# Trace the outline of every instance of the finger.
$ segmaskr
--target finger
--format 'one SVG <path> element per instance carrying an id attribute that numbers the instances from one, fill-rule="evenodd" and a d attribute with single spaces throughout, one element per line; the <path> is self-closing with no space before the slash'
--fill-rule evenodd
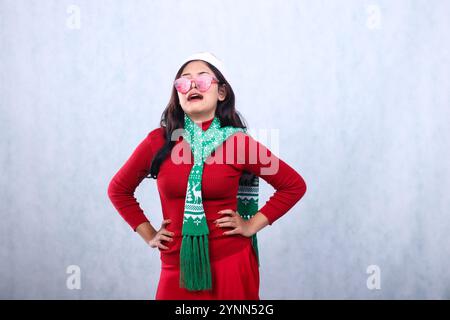
<path id="1" fill-rule="evenodd" d="M 218 213 L 234 213 L 234 210 L 230 209 L 226 209 L 218 211 Z"/>
<path id="2" fill-rule="evenodd" d="M 162 226 L 163 227 L 168 224 L 172 222 L 171 221 L 170 219 L 166 219 L 164 220 L 163 220 L 161 224 Z"/>
<path id="3" fill-rule="evenodd" d="M 235 229 L 223 232 L 223 235 L 228 235 L 239 234 L 239 231 L 236 227 Z"/>
<path id="4" fill-rule="evenodd" d="M 167 249 L 165 250 L 169 249 L 169 248 L 161 243 L 158 243 L 158 247 L 162 249 Z"/>
<path id="5" fill-rule="evenodd" d="M 161 235 L 160 238 L 160 240 L 168 241 L 172 241 L 174 240 L 170 237 L 163 235 Z"/>
<path id="6" fill-rule="evenodd" d="M 227 216 L 228 217 L 220 218 L 214 221 L 214 223 L 219 223 L 233 221 L 231 217 Z"/>
<path id="7" fill-rule="evenodd" d="M 231 214 L 231 215 L 235 214 L 235 211 L 234 211 L 230 209 L 223 209 L 225 210 L 221 210 L 217 213 L 220 214 Z"/>
<path id="8" fill-rule="evenodd" d="M 234 227 L 237 225 L 233 222 L 223 222 L 225 223 L 218 224 L 217 227 Z"/>
<path id="9" fill-rule="evenodd" d="M 174 236 L 174 232 L 172 232 L 166 229 L 162 229 L 161 231 L 161 235 L 162 234 L 169 236 Z"/>

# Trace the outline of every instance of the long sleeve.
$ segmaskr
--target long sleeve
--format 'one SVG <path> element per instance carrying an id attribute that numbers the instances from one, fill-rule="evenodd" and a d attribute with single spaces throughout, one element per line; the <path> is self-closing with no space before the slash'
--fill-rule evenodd
<path id="1" fill-rule="evenodd" d="M 248 135 L 245 135 L 245 152 L 244 169 L 262 178 L 276 189 L 274 193 L 268 200 L 259 210 L 263 214 L 268 218 L 270 225 L 291 209 L 303 196 L 307 189 L 306 184 L 302 176 L 290 166 L 274 154 L 265 146 Z"/>
<path id="2" fill-rule="evenodd" d="M 138 186 L 148 173 L 147 172 L 150 167 L 151 161 L 153 157 L 153 152 L 150 143 L 150 132 L 141 143 L 136 148 L 129 158 L 114 176 L 111 180 L 108 187 L 107 194 L 113 205 L 126 222 L 127 222 L 134 231 L 141 223 L 149 221 L 145 215 L 134 195 L 135 191 Z"/>

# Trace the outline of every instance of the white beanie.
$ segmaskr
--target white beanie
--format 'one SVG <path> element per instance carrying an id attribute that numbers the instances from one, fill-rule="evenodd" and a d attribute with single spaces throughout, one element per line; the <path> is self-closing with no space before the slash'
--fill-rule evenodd
<path id="1" fill-rule="evenodd" d="M 204 52 L 199 52 L 192 54 L 186 58 L 182 61 L 180 66 L 189 61 L 196 60 L 202 60 L 208 62 L 219 70 L 227 81 L 229 83 L 230 83 L 226 69 L 222 61 L 218 59 L 215 55 L 210 52 L 206 51 L 202 51 Z"/>

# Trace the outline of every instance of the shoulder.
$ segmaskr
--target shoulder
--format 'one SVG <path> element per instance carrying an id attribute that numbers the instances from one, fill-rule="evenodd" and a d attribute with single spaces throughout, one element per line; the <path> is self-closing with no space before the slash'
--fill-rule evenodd
<path id="1" fill-rule="evenodd" d="M 158 150 L 164 144 L 165 140 L 165 131 L 163 127 L 160 127 L 153 129 L 149 132 L 148 133 L 145 140 L 150 145 L 153 150 Z"/>
<path id="2" fill-rule="evenodd" d="M 243 145 L 247 146 L 251 143 L 257 143 L 257 142 L 249 133 L 242 131 L 237 131 L 231 136 L 233 137 L 235 142 L 238 142 L 238 145 Z"/>
<path id="3" fill-rule="evenodd" d="M 164 139 L 164 129 L 163 127 L 159 127 L 150 131 L 147 135 L 147 139 Z"/>
<path id="4" fill-rule="evenodd" d="M 246 139 L 248 140 L 250 136 L 246 132 L 242 131 L 241 132 L 240 130 L 235 132 L 230 136 L 233 137 L 235 140 L 240 139 Z"/>

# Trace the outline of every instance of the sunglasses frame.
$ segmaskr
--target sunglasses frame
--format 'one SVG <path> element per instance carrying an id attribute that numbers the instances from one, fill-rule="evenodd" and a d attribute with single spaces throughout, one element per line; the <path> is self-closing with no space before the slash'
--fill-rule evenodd
<path id="1" fill-rule="evenodd" d="M 174 80 L 173 84 L 176 90 L 181 93 L 184 94 L 186 94 L 190 90 L 192 86 L 192 82 L 194 81 L 197 89 L 201 92 L 206 92 L 210 88 L 213 83 L 220 83 L 220 81 L 215 77 L 211 75 L 206 73 L 207 74 L 202 74 L 194 78 L 188 78 L 184 76 L 182 76 Z M 202 91 L 199 87 L 197 81 L 198 77 L 199 79 L 201 77 L 208 77 L 212 80 L 211 81 L 209 85 L 206 89 Z M 181 79 L 185 79 L 189 81 L 189 85 L 188 89 L 184 92 L 179 90 L 178 89 L 176 86 L 177 81 Z"/>

